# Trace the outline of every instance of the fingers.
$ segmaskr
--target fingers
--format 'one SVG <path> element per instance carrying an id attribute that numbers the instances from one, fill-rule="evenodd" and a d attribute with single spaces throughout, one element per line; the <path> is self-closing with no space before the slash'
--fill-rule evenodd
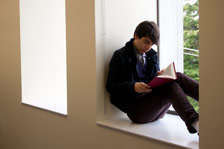
<path id="1" fill-rule="evenodd" d="M 143 88 L 142 91 L 143 92 L 145 93 L 150 92 L 153 90 L 148 88 Z"/>
<path id="2" fill-rule="evenodd" d="M 139 83 L 135 83 L 135 91 L 139 93 L 145 93 L 153 91 L 152 90 L 152 89 L 149 88 L 151 87 L 146 84 L 142 82 L 137 82 Z"/>
<path id="3" fill-rule="evenodd" d="M 157 75 L 161 75 L 164 71 L 164 69 L 162 69 L 162 70 L 157 72 Z"/>
<path id="4" fill-rule="evenodd" d="M 163 72 L 159 71 L 158 70 L 157 75 L 161 75 L 161 73 Z"/>

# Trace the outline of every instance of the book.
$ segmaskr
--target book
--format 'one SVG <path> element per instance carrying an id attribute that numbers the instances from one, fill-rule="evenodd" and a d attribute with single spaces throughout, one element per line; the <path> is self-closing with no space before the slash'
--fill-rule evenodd
<path id="1" fill-rule="evenodd" d="M 177 79 L 177 76 L 175 66 L 173 61 L 172 63 L 171 63 L 164 69 L 163 73 L 157 76 L 147 84 L 151 87 L 149 88 L 155 88 L 163 85 L 173 81 Z"/>

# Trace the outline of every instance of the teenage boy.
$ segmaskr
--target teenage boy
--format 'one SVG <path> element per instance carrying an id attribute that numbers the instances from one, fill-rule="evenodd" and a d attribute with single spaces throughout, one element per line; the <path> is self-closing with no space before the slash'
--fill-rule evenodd
<path id="1" fill-rule="evenodd" d="M 185 123 L 190 133 L 194 133 L 199 132 L 199 115 L 188 101 L 187 96 L 189 96 L 198 101 L 199 101 L 198 94 L 200 84 L 184 74 L 177 72 L 178 79 L 173 82 L 154 89 L 151 89 L 147 83 L 151 81 L 155 77 L 163 72 L 163 70 L 160 71 L 159 66 L 158 54 L 151 48 L 154 44 L 158 45 L 159 43 L 160 34 L 158 26 L 153 21 L 144 21 L 137 26 L 134 33 L 134 37 L 128 41 L 124 47 L 114 52 L 110 64 L 109 72 L 106 87 L 107 90 L 110 94 L 111 103 L 121 110 L 126 113 L 130 120 L 137 123 L 148 123 L 162 118 L 168 110 L 171 105 L 172 105 L 181 118 Z"/>

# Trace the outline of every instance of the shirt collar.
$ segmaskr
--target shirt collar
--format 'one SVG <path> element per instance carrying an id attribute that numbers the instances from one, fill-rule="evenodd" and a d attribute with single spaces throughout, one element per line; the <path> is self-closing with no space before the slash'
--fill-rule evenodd
<path id="1" fill-rule="evenodd" d="M 138 51 L 134 46 L 134 50 L 137 57 L 143 57 L 141 56 L 146 57 L 146 54 L 144 53 L 142 54 L 139 52 Z"/>

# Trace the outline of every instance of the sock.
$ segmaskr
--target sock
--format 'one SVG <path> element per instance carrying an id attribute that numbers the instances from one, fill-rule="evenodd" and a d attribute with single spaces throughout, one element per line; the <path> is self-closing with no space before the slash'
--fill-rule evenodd
<path id="1" fill-rule="evenodd" d="M 199 134 L 199 120 L 197 120 L 192 123 L 192 127 L 196 129 Z"/>

